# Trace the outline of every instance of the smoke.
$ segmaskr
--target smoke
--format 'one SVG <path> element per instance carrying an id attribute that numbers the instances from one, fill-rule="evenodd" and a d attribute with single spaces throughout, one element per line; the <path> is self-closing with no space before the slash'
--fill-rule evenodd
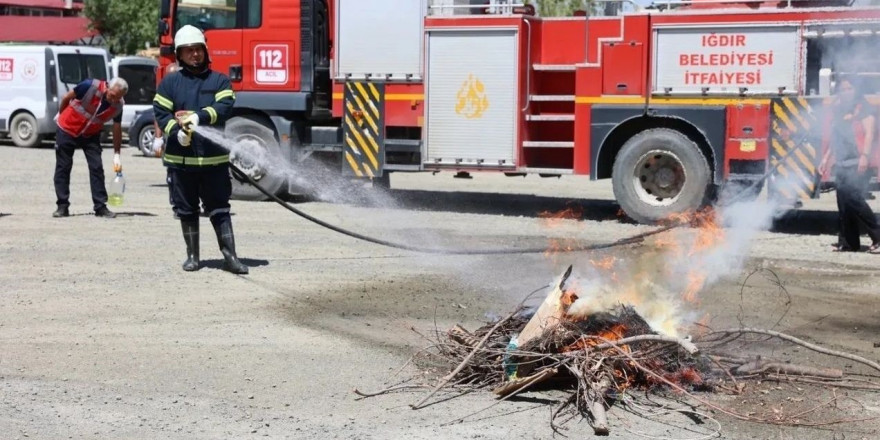
<path id="1" fill-rule="evenodd" d="M 693 228 L 678 228 L 659 235 L 635 257 L 628 259 L 610 257 L 600 260 L 593 260 L 587 270 L 587 277 L 576 281 L 577 299 L 567 313 L 573 317 L 584 317 L 623 304 L 632 306 L 655 331 L 675 336 L 685 331 L 702 316 L 699 310 L 699 294 L 709 287 L 727 278 L 739 276 L 743 271 L 752 245 L 760 234 L 769 230 L 775 220 L 784 210 L 779 199 L 755 199 L 717 207 L 712 210 L 696 215 L 699 225 Z"/>

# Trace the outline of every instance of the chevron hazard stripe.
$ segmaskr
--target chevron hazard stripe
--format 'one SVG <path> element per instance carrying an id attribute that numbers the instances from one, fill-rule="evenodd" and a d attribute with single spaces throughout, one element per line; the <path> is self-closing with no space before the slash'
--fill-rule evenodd
<path id="1" fill-rule="evenodd" d="M 814 138 L 809 135 L 821 132 L 817 115 L 823 103 L 822 99 L 812 99 L 799 97 L 772 98 L 770 105 L 770 152 L 769 156 L 770 166 L 777 172 L 770 190 L 784 200 L 792 201 L 814 197 L 818 180 L 818 164 L 821 159 L 821 145 L 813 145 Z"/>
<path id="2" fill-rule="evenodd" d="M 343 106 L 344 110 L 343 119 L 343 169 L 345 175 L 370 178 L 382 176 L 385 159 L 384 142 L 385 129 L 384 104 L 384 83 L 362 82 L 346 82 L 343 97 Z"/>

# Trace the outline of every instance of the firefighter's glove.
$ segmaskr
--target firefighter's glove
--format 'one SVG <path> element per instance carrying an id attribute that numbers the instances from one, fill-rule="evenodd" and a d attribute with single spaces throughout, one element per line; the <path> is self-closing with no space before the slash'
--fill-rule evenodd
<path id="1" fill-rule="evenodd" d="M 153 154 L 157 156 L 157 157 L 160 156 L 163 150 L 164 144 L 164 139 L 161 137 L 155 137 L 152 143 L 151 150 Z"/>
<path id="2" fill-rule="evenodd" d="M 115 173 L 118 173 L 122 171 L 122 167 L 121 162 L 120 155 L 119 153 L 115 153 L 113 159 L 113 168 Z"/>
<path id="3" fill-rule="evenodd" d="M 181 119 L 181 127 L 186 131 L 190 132 L 190 135 L 196 129 L 199 124 L 199 119 L 198 115 L 194 112 L 193 112 Z"/>
<path id="4" fill-rule="evenodd" d="M 187 147 L 190 146 L 192 137 L 191 138 L 191 133 L 186 131 L 187 130 L 180 129 L 177 134 L 177 138 L 181 146 Z"/>

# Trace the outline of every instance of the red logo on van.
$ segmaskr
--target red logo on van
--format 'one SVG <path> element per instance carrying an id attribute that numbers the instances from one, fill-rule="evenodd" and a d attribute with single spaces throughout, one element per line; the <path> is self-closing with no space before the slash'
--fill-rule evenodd
<path id="1" fill-rule="evenodd" d="M 0 80 L 5 81 L 11 81 L 13 78 L 13 59 L 9 58 L 0 58 Z"/>

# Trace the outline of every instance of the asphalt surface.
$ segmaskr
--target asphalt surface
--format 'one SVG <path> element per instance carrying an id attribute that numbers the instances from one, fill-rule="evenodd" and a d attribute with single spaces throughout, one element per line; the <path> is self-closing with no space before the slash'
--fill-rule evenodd
<path id="1" fill-rule="evenodd" d="M 171 215 L 164 169 L 158 159 L 140 157 L 132 147 L 123 149 L 123 167 L 129 185 L 118 218 L 110 220 L 92 216 L 85 158 L 77 152 L 72 179 L 71 218 L 54 219 L 53 148 L 19 149 L 6 143 L 0 146 L 0 287 L 0 438 L 26 439 L 412 438 L 551 438 L 550 413 L 563 396 L 554 392 L 536 393 L 483 410 L 496 402 L 491 393 L 473 393 L 414 411 L 407 406 L 420 400 L 425 392 L 402 392 L 361 400 L 351 390 L 375 390 L 394 383 L 391 375 L 428 342 L 421 336 L 459 323 L 471 330 L 510 310 L 530 292 L 549 283 L 570 264 L 579 278 L 592 274 L 590 260 L 609 257 L 636 260 L 646 254 L 648 244 L 593 253 L 541 253 L 486 256 L 428 255 L 367 244 L 306 222 L 269 202 L 232 201 L 233 221 L 239 255 L 252 269 L 247 277 L 225 273 L 209 220 L 202 218 L 202 270 L 189 274 L 179 268 L 186 255 L 179 224 Z M 427 246 L 471 249 L 552 247 L 567 243 L 604 243 L 652 229 L 621 221 L 608 183 L 573 177 L 550 179 L 478 175 L 473 179 L 452 179 L 451 173 L 393 175 L 390 194 L 374 199 L 369 189 L 346 190 L 346 201 L 307 201 L 296 206 L 323 220 L 383 239 Z M 717 281 L 703 289 L 688 311 L 716 329 L 744 324 L 783 331 L 822 345 L 878 360 L 880 336 L 880 255 L 831 253 L 836 221 L 833 192 L 776 222 L 770 231 L 751 233 L 739 246 L 741 258 L 726 259 Z M 816 427 L 786 427 L 740 421 L 716 412 L 697 424 L 694 417 L 655 408 L 637 415 L 620 408 L 610 410 L 611 438 L 852 439 L 880 437 L 880 419 Z M 705 398 L 753 415 L 794 414 L 833 400 L 832 406 L 805 414 L 805 420 L 862 419 L 880 416 L 880 393 L 821 389 L 766 382 L 749 386 L 745 395 L 711 394 Z M 877 381 L 878 372 L 788 346 L 761 342 L 742 347 L 757 353 L 841 368 Z M 569 437 L 593 436 L 587 421 L 575 419 L 563 425 Z M 578 219 L 547 220 L 543 213 L 579 212 Z M 112 150 L 104 149 L 105 170 L 112 169 Z M 787 292 L 781 293 L 768 274 L 778 275 Z M 408 367 L 403 376 L 421 372 Z M 760 276 L 745 278 L 757 268 Z"/>

